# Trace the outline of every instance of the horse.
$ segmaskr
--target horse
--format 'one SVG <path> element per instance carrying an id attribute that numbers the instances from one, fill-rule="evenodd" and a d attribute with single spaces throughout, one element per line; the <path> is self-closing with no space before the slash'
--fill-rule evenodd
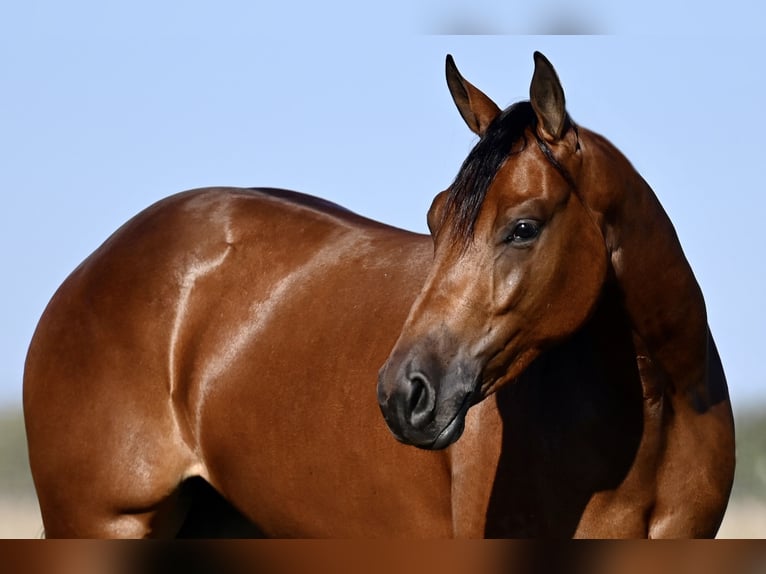
<path id="1" fill-rule="evenodd" d="M 734 428 L 725 375 L 707 323 L 704 299 L 670 221 L 648 184 L 609 140 L 574 123 L 566 110 L 563 88 L 551 63 L 536 51 L 529 99 L 503 110 L 461 75 L 449 54 L 446 63 L 447 85 L 461 117 L 479 138 L 449 188 L 436 195 L 427 217 L 430 235 L 412 233 L 373 221 L 319 198 L 280 189 L 206 188 L 183 192 L 157 202 L 123 225 L 73 271 L 53 296 L 39 321 L 26 358 L 23 397 L 30 463 L 48 537 L 165 537 L 187 532 L 193 517 L 210 528 L 213 517 L 196 511 L 196 493 L 210 492 L 260 535 L 272 537 L 710 537 L 716 533 L 727 504 L 734 472 Z"/>

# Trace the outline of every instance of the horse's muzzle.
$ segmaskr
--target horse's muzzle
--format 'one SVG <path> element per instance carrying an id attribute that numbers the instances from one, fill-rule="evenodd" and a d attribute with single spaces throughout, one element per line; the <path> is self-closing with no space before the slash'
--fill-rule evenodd
<path id="1" fill-rule="evenodd" d="M 434 450 L 445 448 L 457 440 L 464 430 L 466 413 L 476 398 L 475 377 L 465 377 L 469 370 L 459 367 L 442 373 L 437 360 L 417 357 L 398 362 L 393 356 L 380 370 L 377 391 L 380 409 L 393 435 L 401 442 L 421 448 Z"/>

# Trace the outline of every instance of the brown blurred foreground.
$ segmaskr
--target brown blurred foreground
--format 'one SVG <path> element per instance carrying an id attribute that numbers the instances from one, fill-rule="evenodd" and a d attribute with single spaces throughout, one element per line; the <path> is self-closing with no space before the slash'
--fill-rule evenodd
<path id="1" fill-rule="evenodd" d="M 3 557 L 3 571 L 15 574 L 162 574 L 176 572 L 187 574 L 273 574 L 330 573 L 397 574 L 434 572 L 440 574 L 506 574 L 510 573 L 559 574 L 761 574 L 766 566 L 766 543 L 753 541 L 631 542 L 603 543 L 496 541 L 353 542 L 349 541 L 227 541 L 123 543 L 89 541 L 5 542 L 0 542 L 0 553 Z"/>

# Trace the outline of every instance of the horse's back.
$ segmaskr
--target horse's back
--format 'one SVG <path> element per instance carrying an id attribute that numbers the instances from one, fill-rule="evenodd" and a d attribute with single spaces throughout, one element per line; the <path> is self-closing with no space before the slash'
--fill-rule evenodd
<path id="1" fill-rule="evenodd" d="M 24 399 L 31 464 L 49 534 L 115 535 L 139 532 L 138 517 L 170 504 L 180 480 L 197 473 L 214 482 L 206 455 L 215 459 L 221 431 L 232 444 L 248 441 L 249 419 L 262 434 L 267 415 L 293 408 L 293 416 L 309 417 L 311 408 L 338 408 L 337 402 L 323 400 L 322 394 L 344 396 L 350 410 L 363 403 L 357 382 L 366 381 L 374 398 L 375 361 L 383 361 L 419 285 L 417 267 L 427 264 L 430 249 L 422 237 L 367 220 L 329 202 L 284 190 L 215 189 L 193 190 L 161 200 L 126 223 L 76 269 L 54 295 L 39 324 L 29 349 L 25 372 Z M 259 457 L 276 456 L 289 437 L 259 443 Z M 334 362 L 336 381 L 315 366 L 318 361 Z M 177 528 L 177 517 L 164 517 L 165 524 L 151 524 L 154 530 Z M 105 530 L 90 529 L 96 513 L 104 514 Z M 357 354 L 347 343 L 366 337 Z M 299 375 L 321 377 L 329 380 L 288 380 Z M 369 329 L 370 319 L 379 322 L 378 330 Z M 210 434 L 208 447 L 199 433 Z M 67 515 L 67 524 L 54 517 Z"/>

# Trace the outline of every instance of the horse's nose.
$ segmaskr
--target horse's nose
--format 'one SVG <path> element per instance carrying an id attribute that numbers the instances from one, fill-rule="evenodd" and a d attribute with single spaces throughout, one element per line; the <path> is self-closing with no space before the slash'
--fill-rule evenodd
<path id="1" fill-rule="evenodd" d="M 379 405 L 384 418 L 393 435 L 401 442 L 425 449 L 444 449 L 459 438 L 465 427 L 465 415 L 475 400 L 479 368 L 465 361 L 456 361 L 447 365 L 436 353 L 416 349 L 407 353 L 394 353 L 380 370 L 377 391 Z"/>
<path id="2" fill-rule="evenodd" d="M 397 368 L 385 367 L 380 371 L 378 386 L 378 399 L 381 410 L 390 428 L 398 439 L 407 441 L 413 439 L 433 423 L 436 413 L 437 394 L 434 382 L 435 377 L 425 369 L 416 367 L 410 362 Z"/>

